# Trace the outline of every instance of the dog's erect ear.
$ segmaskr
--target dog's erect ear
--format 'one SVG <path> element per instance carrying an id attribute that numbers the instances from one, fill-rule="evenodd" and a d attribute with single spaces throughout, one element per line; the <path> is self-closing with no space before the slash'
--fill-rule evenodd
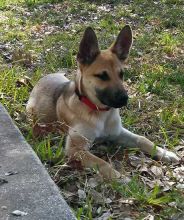
<path id="1" fill-rule="evenodd" d="M 77 59 L 79 63 L 84 64 L 90 64 L 94 61 L 96 57 L 100 52 L 98 44 L 98 41 L 96 35 L 94 31 L 91 27 L 87 27 L 85 31 L 82 39 L 80 43 L 79 50 L 77 55 Z"/>
<path id="2" fill-rule="evenodd" d="M 120 60 L 123 61 L 127 58 L 128 58 L 129 53 L 132 43 L 132 31 L 129 25 L 126 25 L 121 31 L 118 36 L 114 44 L 111 49 L 112 52 L 115 53 Z"/>

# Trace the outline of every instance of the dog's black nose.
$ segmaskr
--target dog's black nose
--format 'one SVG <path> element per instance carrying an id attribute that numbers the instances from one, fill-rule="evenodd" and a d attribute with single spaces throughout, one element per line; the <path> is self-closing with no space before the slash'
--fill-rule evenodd
<path id="1" fill-rule="evenodd" d="M 117 91 L 114 97 L 114 101 L 116 106 L 117 106 L 117 109 L 119 107 L 126 106 L 128 102 L 128 96 L 127 92 L 123 91 L 124 92 L 118 91 Z"/>
<path id="2" fill-rule="evenodd" d="M 99 90 L 101 89 L 96 89 L 96 93 L 98 98 L 103 104 L 108 106 L 111 107 L 115 108 L 119 108 L 123 106 L 126 106 L 128 101 L 128 95 L 126 91 L 126 90 L 119 89 L 105 88 L 107 89 Z"/>

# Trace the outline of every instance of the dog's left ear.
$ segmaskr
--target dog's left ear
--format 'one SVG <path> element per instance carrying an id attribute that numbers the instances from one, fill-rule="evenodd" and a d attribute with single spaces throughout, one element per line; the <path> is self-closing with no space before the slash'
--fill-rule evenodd
<path id="1" fill-rule="evenodd" d="M 114 44 L 111 49 L 112 52 L 115 53 L 120 60 L 123 61 L 127 58 L 128 58 L 129 53 L 132 43 L 132 31 L 129 25 L 126 25 L 121 31 L 118 36 Z"/>
<path id="2" fill-rule="evenodd" d="M 79 50 L 77 55 L 77 59 L 79 63 L 84 64 L 90 64 L 94 61 L 96 57 L 100 52 L 98 44 L 98 41 L 96 35 L 94 31 L 91 27 L 87 27 L 85 31 L 82 39 L 80 43 Z"/>

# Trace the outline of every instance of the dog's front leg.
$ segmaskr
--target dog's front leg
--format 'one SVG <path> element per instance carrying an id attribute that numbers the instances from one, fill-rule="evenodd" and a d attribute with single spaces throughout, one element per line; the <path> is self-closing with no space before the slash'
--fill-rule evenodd
<path id="1" fill-rule="evenodd" d="M 180 160 L 175 153 L 154 145 L 155 144 L 143 136 L 140 136 L 131 132 L 126 129 L 122 127 L 120 133 L 117 138 L 117 142 L 125 146 L 126 147 L 139 147 L 142 151 L 154 156 L 158 159 L 163 161 L 170 162 L 177 162 Z"/>
<path id="2" fill-rule="evenodd" d="M 67 137 L 66 144 L 66 155 L 72 160 L 76 160 L 80 161 L 83 167 L 88 168 L 98 168 L 99 171 L 102 176 L 106 179 L 109 179 L 118 178 L 122 175 L 119 172 L 114 169 L 113 168 L 110 164 L 94 155 L 90 153 L 88 149 L 89 149 L 90 141 L 80 133 L 71 129 Z"/>

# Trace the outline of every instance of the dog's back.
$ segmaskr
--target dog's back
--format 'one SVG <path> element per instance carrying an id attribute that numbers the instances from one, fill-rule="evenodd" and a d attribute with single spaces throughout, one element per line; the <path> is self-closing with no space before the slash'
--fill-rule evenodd
<path id="1" fill-rule="evenodd" d="M 36 85 L 32 91 L 29 99 L 27 105 L 26 110 L 28 114 L 28 115 L 32 115 L 37 121 L 39 118 L 39 122 L 43 122 L 47 123 L 52 122 L 57 120 L 56 111 L 56 105 L 58 97 L 64 92 L 64 88 L 65 88 L 67 83 L 68 85 L 70 81 L 61 73 L 57 73 L 53 74 L 50 74 L 46 76 L 39 80 L 39 81 Z"/>

